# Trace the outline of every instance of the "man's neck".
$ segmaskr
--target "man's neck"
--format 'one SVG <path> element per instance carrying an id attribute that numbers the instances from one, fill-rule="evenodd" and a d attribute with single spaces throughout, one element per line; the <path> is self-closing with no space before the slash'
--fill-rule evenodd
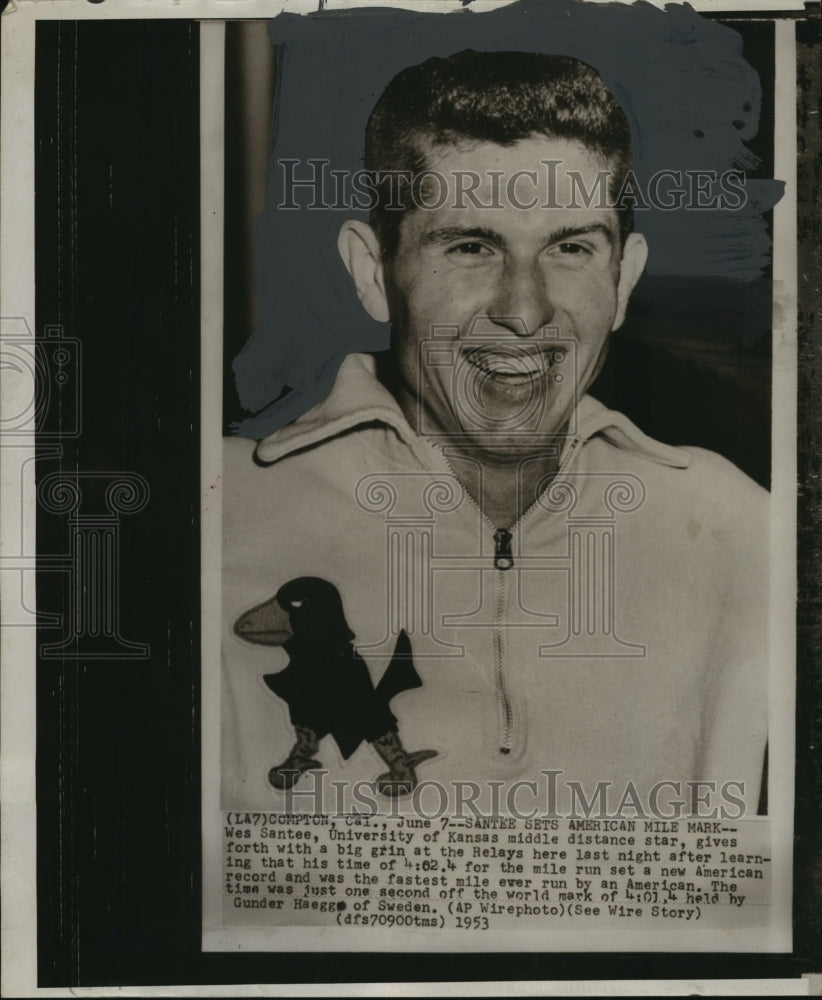
<path id="1" fill-rule="evenodd" d="M 509 529 L 531 507 L 558 469 L 561 450 L 565 440 L 565 427 L 557 435 L 543 438 L 539 445 L 534 438 L 525 439 L 523 444 L 512 448 L 504 454 L 498 455 L 470 442 L 444 445 L 443 450 L 456 476 L 487 518 L 499 529 Z M 398 380 L 391 352 L 376 355 L 378 378 L 395 397 L 410 424 L 415 426 L 418 398 Z"/>
<path id="2" fill-rule="evenodd" d="M 558 469 L 562 437 L 558 437 L 539 451 L 532 447 L 511 454 L 504 461 L 490 457 L 478 450 L 445 446 L 444 451 L 457 477 L 488 519 L 499 529 L 509 529 L 532 506 Z"/>

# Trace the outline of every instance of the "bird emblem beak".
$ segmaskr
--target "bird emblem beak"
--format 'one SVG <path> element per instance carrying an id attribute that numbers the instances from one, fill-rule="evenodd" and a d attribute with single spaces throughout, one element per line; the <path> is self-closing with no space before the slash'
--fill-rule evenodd
<path id="1" fill-rule="evenodd" d="M 289 614 L 280 604 L 275 596 L 265 603 L 256 606 L 239 617 L 234 624 L 234 633 L 243 640 L 258 644 L 270 646 L 281 646 L 293 635 Z"/>

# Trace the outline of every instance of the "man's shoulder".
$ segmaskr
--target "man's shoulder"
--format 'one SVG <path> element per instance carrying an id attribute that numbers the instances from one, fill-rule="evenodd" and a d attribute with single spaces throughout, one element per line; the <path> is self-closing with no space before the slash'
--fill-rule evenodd
<path id="1" fill-rule="evenodd" d="M 686 468 L 672 470 L 672 488 L 666 503 L 668 509 L 681 523 L 689 538 L 698 530 L 706 529 L 706 537 L 721 549 L 735 549 L 744 548 L 766 552 L 771 508 L 769 492 L 729 460 L 718 453 L 699 447 L 683 447 L 690 460 Z"/>
<path id="2" fill-rule="evenodd" d="M 421 467 L 388 427 L 380 425 L 356 427 L 343 434 L 329 437 L 308 446 L 283 453 L 273 461 L 267 461 L 258 441 L 234 437 L 225 439 L 223 453 L 222 485 L 225 508 L 243 519 L 247 510 L 258 508 L 270 511 L 273 504 L 292 511 L 320 509 L 335 501 L 343 504 L 356 496 L 359 484 L 368 477 Z"/>
<path id="3" fill-rule="evenodd" d="M 668 444 L 646 434 L 623 413 L 608 408 L 586 396 L 582 431 L 586 431 L 583 450 L 589 457 L 582 463 L 593 468 L 600 464 L 603 470 L 632 472 L 644 480 L 658 483 L 675 494 L 684 496 L 695 491 L 701 495 L 732 498 L 736 501 L 760 505 L 767 502 L 768 492 L 731 461 L 716 452 L 700 446 Z"/>
<path id="4" fill-rule="evenodd" d="M 341 471 L 340 464 L 357 463 L 360 458 L 373 454 L 392 454 L 397 450 L 396 435 L 387 426 L 377 423 L 358 425 L 336 434 L 330 433 L 307 442 L 289 443 L 287 448 L 280 446 L 279 436 L 288 437 L 288 427 L 261 441 L 235 436 L 223 438 L 223 463 L 225 471 L 247 476 L 257 473 L 272 478 L 282 473 L 295 474 L 301 469 L 323 468 L 332 473 Z"/>
<path id="5" fill-rule="evenodd" d="M 678 526 L 691 530 L 694 525 L 711 526 L 724 537 L 734 537 L 744 542 L 767 534 L 767 523 L 770 516 L 770 496 L 767 490 L 729 460 L 718 453 L 699 446 L 664 446 L 626 423 L 629 433 L 596 435 L 589 442 L 595 446 L 583 467 L 597 471 L 629 474 L 642 485 L 633 484 L 641 492 L 647 516 L 662 519 L 674 535 Z"/>
<path id="6" fill-rule="evenodd" d="M 680 449 L 691 457 L 686 471 L 695 488 L 703 489 L 718 501 L 723 500 L 758 507 L 767 506 L 769 499 L 769 492 L 732 462 L 720 454 L 701 447 L 687 446 Z"/>

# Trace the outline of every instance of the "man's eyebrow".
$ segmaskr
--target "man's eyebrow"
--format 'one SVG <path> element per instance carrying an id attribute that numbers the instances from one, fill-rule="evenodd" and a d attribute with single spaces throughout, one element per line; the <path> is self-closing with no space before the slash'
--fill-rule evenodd
<path id="1" fill-rule="evenodd" d="M 615 244 L 616 240 L 616 235 L 610 227 L 600 222 L 592 222 L 592 223 L 580 226 L 566 226 L 549 234 L 546 244 L 553 244 L 565 241 L 581 236 L 598 233 L 604 236 L 611 245 Z"/>
<path id="2" fill-rule="evenodd" d="M 424 233 L 422 239 L 425 245 L 443 245 L 458 240 L 481 239 L 495 246 L 501 247 L 505 246 L 505 240 L 500 234 L 493 230 L 481 227 L 446 226 Z"/>
<path id="3" fill-rule="evenodd" d="M 506 244 L 505 238 L 494 230 L 482 227 L 446 226 L 424 233 L 422 239 L 425 245 L 444 245 L 459 240 L 481 239 L 494 246 L 504 248 Z M 548 233 L 544 242 L 546 246 L 587 235 L 598 234 L 603 235 L 610 245 L 615 245 L 617 241 L 615 232 L 605 224 L 598 221 L 578 226 L 568 225 Z"/>

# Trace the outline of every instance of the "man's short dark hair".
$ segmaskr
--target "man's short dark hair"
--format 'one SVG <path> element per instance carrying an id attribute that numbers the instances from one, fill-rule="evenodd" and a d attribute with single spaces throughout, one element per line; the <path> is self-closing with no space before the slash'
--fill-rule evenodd
<path id="1" fill-rule="evenodd" d="M 391 195 L 391 176 L 409 172 L 414 178 L 427 170 L 426 145 L 449 145 L 467 141 L 492 142 L 505 147 L 538 134 L 578 142 L 602 157 L 611 171 L 611 196 L 619 191 L 632 163 L 630 126 L 622 109 L 593 67 L 574 58 L 540 53 L 510 52 L 480 52 L 466 50 L 446 58 L 436 57 L 401 71 L 389 83 L 372 112 L 366 129 L 364 166 L 376 179 L 377 200 L 369 219 L 378 236 L 384 258 L 396 253 L 403 210 L 387 209 Z M 632 205 L 617 207 L 622 242 L 634 227 Z M 402 199 L 406 211 L 414 200 Z"/>

